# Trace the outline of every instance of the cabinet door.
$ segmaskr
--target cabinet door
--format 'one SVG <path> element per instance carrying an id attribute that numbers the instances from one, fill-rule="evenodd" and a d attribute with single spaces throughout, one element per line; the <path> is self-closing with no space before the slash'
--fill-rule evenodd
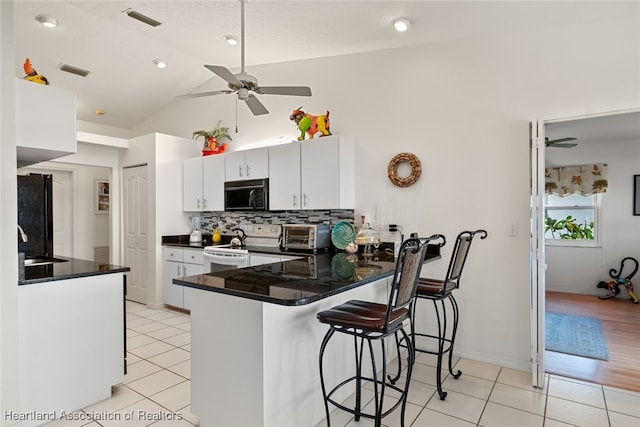
<path id="1" fill-rule="evenodd" d="M 225 160 L 224 156 L 218 155 L 211 155 L 203 158 L 203 170 L 202 174 L 203 180 L 203 189 L 202 202 L 204 211 L 224 211 L 224 192 L 225 170 Z"/>
<path id="2" fill-rule="evenodd" d="M 245 151 L 245 163 L 246 179 L 260 179 L 269 177 L 269 148 L 262 148 L 254 149 Z"/>
<path id="3" fill-rule="evenodd" d="M 301 143 L 301 179 L 302 209 L 332 209 L 339 208 L 339 139 L 335 137 L 324 137 L 317 140 Z"/>
<path id="4" fill-rule="evenodd" d="M 269 148 L 269 188 L 270 210 L 297 210 L 302 209 L 301 205 L 300 176 L 300 149 L 301 143 L 294 142 L 287 144 L 277 145 Z"/>
<path id="5" fill-rule="evenodd" d="M 183 262 L 165 261 L 163 263 L 163 299 L 165 304 L 181 308 L 184 306 L 183 291 L 183 286 L 173 284 L 171 279 L 183 276 Z"/>
<path id="6" fill-rule="evenodd" d="M 202 198 L 203 190 L 203 162 L 201 157 L 183 160 L 183 211 L 189 212 L 192 211 L 203 211 L 203 206 Z"/>
<path id="7" fill-rule="evenodd" d="M 226 181 L 230 181 L 247 179 L 246 175 L 245 158 L 245 153 L 246 152 L 242 151 L 228 153 L 224 156 L 225 162 L 225 171 Z"/>
<path id="8" fill-rule="evenodd" d="M 184 262 L 183 267 L 183 272 L 185 276 L 190 276 L 197 275 L 205 273 L 203 264 L 193 264 Z M 183 293 L 183 303 L 182 308 L 190 310 L 191 308 L 191 292 L 185 287 L 181 286 Z"/>

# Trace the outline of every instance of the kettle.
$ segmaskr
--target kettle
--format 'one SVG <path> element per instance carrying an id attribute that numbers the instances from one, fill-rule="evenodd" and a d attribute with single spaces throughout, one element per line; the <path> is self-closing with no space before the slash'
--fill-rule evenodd
<path id="1" fill-rule="evenodd" d="M 243 229 L 239 228 L 235 228 L 231 231 L 235 231 L 238 232 L 236 237 L 232 238 L 230 243 L 232 247 L 241 247 L 245 246 L 245 243 L 246 235 Z"/>

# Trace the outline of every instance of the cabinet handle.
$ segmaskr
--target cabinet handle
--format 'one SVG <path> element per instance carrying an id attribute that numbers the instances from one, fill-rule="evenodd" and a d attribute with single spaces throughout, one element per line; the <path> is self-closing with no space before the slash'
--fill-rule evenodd
<path id="1" fill-rule="evenodd" d="M 185 264 L 183 267 L 183 276 L 187 276 L 187 267 Z"/>
<path id="2" fill-rule="evenodd" d="M 207 205 L 207 203 L 206 199 L 203 198 L 203 209 L 206 209 Z"/>
<path id="3" fill-rule="evenodd" d="M 243 176 L 242 169 L 243 171 L 243 167 L 242 166 L 238 166 L 239 172 L 239 177 L 242 177 Z"/>
<path id="4" fill-rule="evenodd" d="M 293 196 L 293 207 L 297 206 L 297 199 L 296 194 L 291 195 Z"/>
<path id="5" fill-rule="evenodd" d="M 246 176 L 249 177 L 250 175 L 250 166 L 248 165 L 246 165 Z"/>
<path id="6" fill-rule="evenodd" d="M 177 275 L 178 277 L 182 276 L 180 274 L 180 265 L 177 265 Z"/>
<path id="7" fill-rule="evenodd" d="M 304 193 L 303 198 L 303 205 L 306 206 L 308 205 L 308 201 L 307 203 L 308 198 L 306 194 L 307 193 Z"/>
<path id="8" fill-rule="evenodd" d="M 197 198 L 197 208 L 200 209 L 200 200 L 201 199 Z"/>

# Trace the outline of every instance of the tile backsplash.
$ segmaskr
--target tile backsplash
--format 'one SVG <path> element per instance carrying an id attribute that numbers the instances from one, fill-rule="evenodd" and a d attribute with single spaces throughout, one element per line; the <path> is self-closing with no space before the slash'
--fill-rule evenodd
<path id="1" fill-rule="evenodd" d="M 354 210 L 350 209 L 342 210 L 315 210 L 293 211 L 269 211 L 263 212 L 245 211 L 223 212 L 206 212 L 201 214 L 201 229 L 206 233 L 212 233 L 217 224 L 222 223 L 221 232 L 224 234 L 239 225 L 246 224 L 279 224 L 302 223 L 319 223 L 333 225 L 341 221 L 346 221 L 354 223 Z"/>

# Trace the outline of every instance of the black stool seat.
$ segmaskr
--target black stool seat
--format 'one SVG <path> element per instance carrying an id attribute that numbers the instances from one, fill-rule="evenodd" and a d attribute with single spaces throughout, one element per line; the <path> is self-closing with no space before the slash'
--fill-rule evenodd
<path id="1" fill-rule="evenodd" d="M 453 282 L 446 282 L 446 287 L 443 280 L 428 278 L 420 278 L 418 282 L 417 289 L 417 295 L 426 296 L 432 295 L 435 296 L 446 295 L 450 294 L 453 290 L 457 288 L 457 283 Z"/>
<path id="2" fill-rule="evenodd" d="M 326 323 L 331 324 L 336 327 L 348 327 L 376 332 L 383 332 L 385 328 L 390 327 L 395 323 L 400 323 L 408 317 L 409 313 L 409 309 L 404 307 L 391 311 L 388 326 L 386 321 L 387 305 L 357 300 L 353 300 L 316 314 L 318 319 L 321 323 Z"/>

